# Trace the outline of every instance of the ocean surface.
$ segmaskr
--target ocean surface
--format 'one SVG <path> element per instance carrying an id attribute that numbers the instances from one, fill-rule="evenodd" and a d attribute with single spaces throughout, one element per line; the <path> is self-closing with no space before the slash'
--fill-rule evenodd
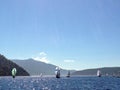
<path id="1" fill-rule="evenodd" d="M 19 76 L 14 79 L 11 77 L 0 77 L 0 90 L 120 90 L 120 78 L 112 77 L 91 77 L 93 76 L 85 77 L 72 77 L 68 78 L 66 77 L 62 77 L 59 79 L 58 79 L 54 77 L 19 77 Z"/>

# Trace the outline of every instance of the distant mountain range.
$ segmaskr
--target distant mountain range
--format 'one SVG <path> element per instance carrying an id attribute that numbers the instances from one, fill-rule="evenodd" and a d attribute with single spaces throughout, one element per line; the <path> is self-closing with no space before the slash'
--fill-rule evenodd
<path id="1" fill-rule="evenodd" d="M 40 75 L 42 73 L 44 75 L 55 75 L 55 69 L 57 66 L 56 65 L 48 64 L 43 62 L 37 61 L 33 59 L 19 60 L 14 60 L 16 59 L 12 60 L 14 62 L 25 69 L 30 75 Z M 96 75 L 98 69 L 99 70 L 100 70 L 103 76 L 104 75 L 118 75 L 120 71 L 120 67 L 105 67 L 103 68 L 97 68 L 93 69 L 79 70 L 81 71 L 70 70 L 71 74 L 74 75 Z M 61 75 L 67 75 L 68 71 L 69 70 L 61 69 Z"/>
<path id="2" fill-rule="evenodd" d="M 40 75 L 42 73 L 44 75 L 55 75 L 55 68 L 57 67 L 56 65 L 48 64 L 43 62 L 37 61 L 33 59 L 19 60 L 16 59 L 15 61 L 15 59 L 13 60 L 12 61 L 7 59 L 7 58 L 0 54 L 0 76 L 10 76 L 11 74 L 11 70 L 14 68 L 18 69 L 17 70 L 17 75 L 20 76 L 36 75 Z M 70 71 L 71 75 L 96 75 L 98 69 L 99 70 L 100 70 L 103 76 L 104 75 L 115 75 L 120 76 L 120 67 L 103 67 L 105 68 L 101 68 L 89 69 L 77 71 L 73 70 L 69 70 Z M 68 70 L 63 69 L 61 69 L 61 75 L 67 75 L 68 71 Z"/>
<path id="3" fill-rule="evenodd" d="M 0 54 L 0 76 L 11 76 L 11 72 L 13 68 L 16 68 L 17 70 L 17 74 L 15 75 L 20 76 L 29 76 L 29 73 L 21 67 L 15 63 L 10 60 L 9 60 L 4 56 Z"/>
<path id="4" fill-rule="evenodd" d="M 72 73 L 72 75 L 96 75 L 97 74 L 97 70 L 100 70 L 103 76 L 104 75 L 116 75 L 120 74 L 120 67 L 103 67 L 105 68 L 101 68 L 89 69 L 78 71 Z"/>
<path id="5" fill-rule="evenodd" d="M 14 62 L 22 67 L 27 71 L 31 74 L 29 75 L 40 75 L 42 73 L 44 75 L 55 75 L 55 69 L 57 66 L 56 65 L 48 64 L 43 62 L 37 61 L 33 59 L 19 60 L 14 60 L 16 59 L 12 60 Z M 69 70 L 61 69 L 61 75 L 67 75 L 68 71 Z M 70 70 L 71 73 L 75 72 L 75 70 Z"/>

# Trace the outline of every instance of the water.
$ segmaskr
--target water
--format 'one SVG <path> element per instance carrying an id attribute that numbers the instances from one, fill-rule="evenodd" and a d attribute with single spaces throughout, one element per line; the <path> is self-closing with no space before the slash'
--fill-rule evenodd
<path id="1" fill-rule="evenodd" d="M 0 90 L 120 90 L 120 78 L 110 77 L 100 77 L 102 78 L 96 77 L 74 77 L 66 78 L 68 77 L 63 77 L 59 79 L 58 79 L 54 77 L 17 77 L 14 79 L 11 77 L 0 77 Z"/>

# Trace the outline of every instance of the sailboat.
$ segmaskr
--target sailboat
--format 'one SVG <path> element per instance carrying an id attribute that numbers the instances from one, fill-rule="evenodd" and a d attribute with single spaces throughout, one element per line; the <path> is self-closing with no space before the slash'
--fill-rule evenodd
<path id="1" fill-rule="evenodd" d="M 60 68 L 58 67 L 56 67 L 55 74 L 56 74 L 56 78 L 60 78 Z"/>
<path id="2" fill-rule="evenodd" d="M 15 69 L 14 67 L 12 70 L 12 77 L 15 78 L 17 71 L 16 67 Z"/>
<path id="3" fill-rule="evenodd" d="M 68 73 L 66 77 L 70 77 L 70 71 L 68 71 Z"/>
<path id="4" fill-rule="evenodd" d="M 97 76 L 100 77 L 101 77 L 101 71 L 99 69 L 97 72 Z"/>
<path id="5" fill-rule="evenodd" d="M 44 75 L 41 73 L 40 76 L 41 77 Z"/>

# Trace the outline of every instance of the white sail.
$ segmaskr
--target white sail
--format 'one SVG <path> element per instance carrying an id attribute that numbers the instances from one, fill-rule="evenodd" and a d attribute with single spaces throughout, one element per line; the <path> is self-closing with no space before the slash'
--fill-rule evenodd
<path id="1" fill-rule="evenodd" d="M 41 73 L 40 76 L 41 77 L 44 75 Z"/>
<path id="2" fill-rule="evenodd" d="M 101 71 L 99 69 L 97 72 L 97 76 L 100 77 L 101 77 Z"/>
<path id="3" fill-rule="evenodd" d="M 17 72 L 16 68 L 14 68 L 12 69 L 12 73 L 13 79 L 15 77 Z"/>

